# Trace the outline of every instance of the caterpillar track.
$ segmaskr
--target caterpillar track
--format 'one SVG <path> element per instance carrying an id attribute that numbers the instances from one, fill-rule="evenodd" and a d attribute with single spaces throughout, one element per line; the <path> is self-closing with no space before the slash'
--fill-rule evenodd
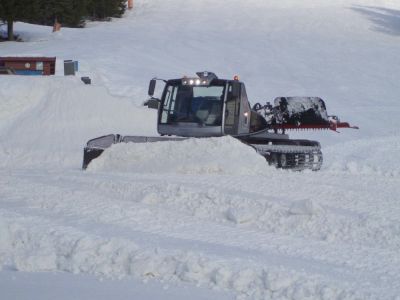
<path id="1" fill-rule="evenodd" d="M 323 156 L 320 147 L 305 146 L 295 147 L 266 147 L 258 145 L 252 145 L 260 155 L 264 156 L 269 164 L 276 167 L 276 168 L 289 169 L 296 171 L 300 171 L 308 169 L 313 171 L 317 171 L 321 169 L 323 161 Z"/>

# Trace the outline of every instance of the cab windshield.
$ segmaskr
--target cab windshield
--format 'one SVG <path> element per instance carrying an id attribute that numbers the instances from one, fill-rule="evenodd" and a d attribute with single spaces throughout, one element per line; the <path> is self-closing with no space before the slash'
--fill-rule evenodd
<path id="1" fill-rule="evenodd" d="M 196 123 L 209 126 L 221 126 L 222 122 L 222 109 L 225 91 L 225 83 L 203 86 L 183 85 L 180 83 L 175 85 L 171 84 L 167 85 L 165 92 L 165 98 L 163 104 L 161 115 L 161 124 L 171 124 L 183 122 L 186 123 Z"/>

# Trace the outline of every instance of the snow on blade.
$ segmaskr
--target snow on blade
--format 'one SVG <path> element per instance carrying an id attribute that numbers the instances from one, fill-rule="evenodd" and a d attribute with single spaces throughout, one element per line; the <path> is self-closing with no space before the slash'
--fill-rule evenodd
<path id="1" fill-rule="evenodd" d="M 100 157 L 92 161 L 87 170 L 94 171 L 120 171 L 140 173 L 166 173 L 189 174 L 208 174 L 261 175 L 272 171 L 263 157 L 257 154 L 255 150 L 251 147 L 246 145 L 234 138 L 227 136 L 218 138 L 190 139 L 182 141 L 169 141 L 150 143 L 124 143 L 116 144 L 105 150 Z"/>

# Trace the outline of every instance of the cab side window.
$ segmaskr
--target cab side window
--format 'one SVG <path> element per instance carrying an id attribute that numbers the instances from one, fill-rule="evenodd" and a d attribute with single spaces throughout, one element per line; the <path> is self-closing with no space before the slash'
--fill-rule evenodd
<path id="1" fill-rule="evenodd" d="M 233 134 L 231 135 L 237 134 L 238 124 L 238 120 L 240 108 L 240 97 L 235 97 L 233 94 L 233 85 L 234 84 L 230 83 L 228 89 L 226 102 L 225 109 L 225 119 L 224 130 L 226 134 Z"/>

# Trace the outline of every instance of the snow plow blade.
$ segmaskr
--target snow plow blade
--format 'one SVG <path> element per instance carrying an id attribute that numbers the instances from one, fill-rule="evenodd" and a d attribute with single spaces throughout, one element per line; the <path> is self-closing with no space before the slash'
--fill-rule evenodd
<path id="1" fill-rule="evenodd" d="M 137 143 L 143 143 L 165 141 L 178 141 L 183 140 L 188 138 L 173 138 L 157 137 L 135 136 L 124 136 L 117 134 L 111 134 L 92 139 L 88 141 L 86 146 L 84 149 L 84 153 L 83 160 L 82 169 L 86 169 L 92 160 L 98 157 L 102 154 L 104 150 L 110 147 L 114 144 L 121 143 L 126 143 L 130 142 Z"/>
<path id="2" fill-rule="evenodd" d="M 120 142 L 121 140 L 121 136 L 119 135 L 109 134 L 111 135 L 107 135 L 92 139 L 88 141 L 86 146 L 84 149 L 84 154 L 82 168 L 86 169 L 91 161 L 96 158 L 102 154 L 104 150 L 112 145 Z"/>

